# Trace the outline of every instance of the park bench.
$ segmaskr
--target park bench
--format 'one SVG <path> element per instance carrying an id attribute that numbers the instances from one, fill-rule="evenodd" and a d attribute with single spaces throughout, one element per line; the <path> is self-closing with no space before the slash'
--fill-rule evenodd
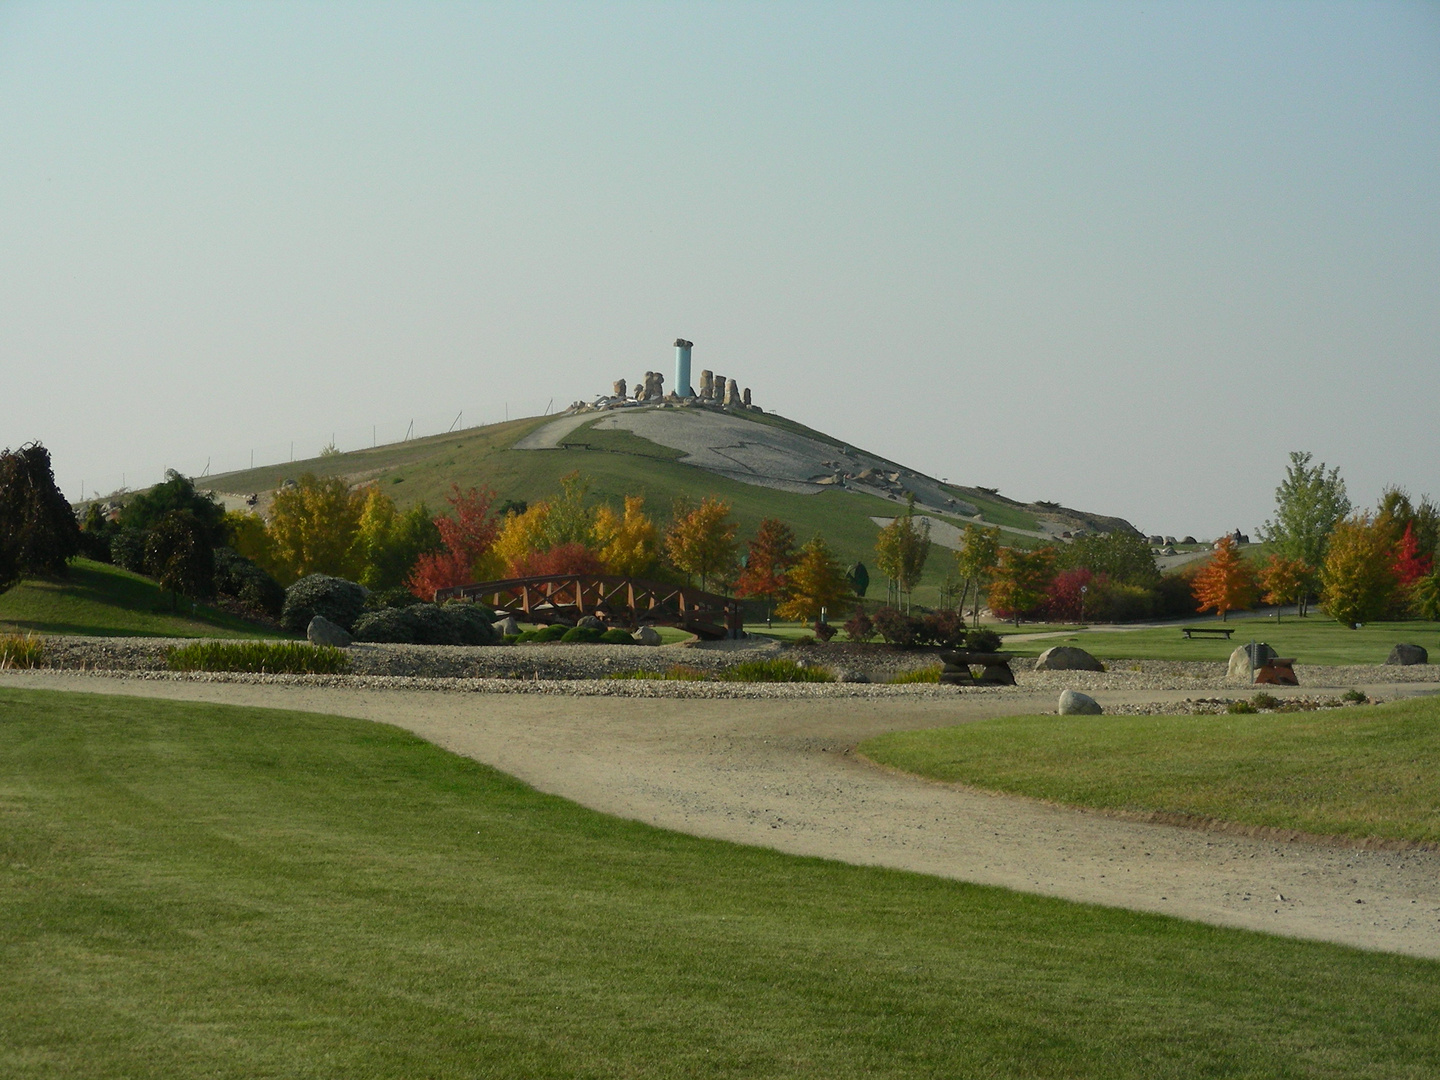
<path id="1" fill-rule="evenodd" d="M 1254 684 L 1268 684 L 1298 686 L 1298 678 L 1292 668 L 1296 658 L 1284 658 L 1272 657 L 1263 662 L 1254 673 Z"/>
<path id="2" fill-rule="evenodd" d="M 940 658 L 945 666 L 939 678 L 941 683 L 947 685 L 1015 685 L 1015 679 L 1009 663 L 1015 654 L 1009 653 L 962 652 L 941 652 Z M 982 673 L 977 677 L 971 674 L 971 665 L 983 667 Z"/>
<path id="3" fill-rule="evenodd" d="M 1181 629 L 1186 639 L 1191 639 L 1196 635 L 1223 635 L 1225 639 L 1229 640 L 1235 628 L 1223 627 L 1185 627 Z"/>

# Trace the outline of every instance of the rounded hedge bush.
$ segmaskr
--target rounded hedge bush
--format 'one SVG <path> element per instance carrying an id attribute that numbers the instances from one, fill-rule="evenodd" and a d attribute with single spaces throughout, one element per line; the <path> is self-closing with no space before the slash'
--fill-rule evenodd
<path id="1" fill-rule="evenodd" d="M 582 627 L 578 626 L 568 630 L 561 636 L 560 641 L 567 643 L 594 643 L 599 641 L 604 631 L 593 627 Z"/>
<path id="2" fill-rule="evenodd" d="M 602 643 L 630 645 L 635 644 L 632 634 L 624 629 L 612 628 L 603 632 L 598 640 Z"/>
<path id="3" fill-rule="evenodd" d="M 287 593 L 272 576 L 252 561 L 228 547 L 217 547 L 213 552 L 215 590 L 219 595 L 236 598 L 246 607 L 274 618 L 281 614 Z"/>
<path id="4" fill-rule="evenodd" d="M 366 612 L 354 624 L 354 640 L 364 642 L 435 645 L 491 645 L 497 643 L 499 636 L 492 625 L 490 609 L 474 604 L 451 604 L 439 606 L 422 602 L 418 604 Z"/>
<path id="5" fill-rule="evenodd" d="M 313 574 L 301 579 L 287 589 L 279 622 L 287 629 L 298 634 L 304 634 L 313 616 L 319 615 L 339 625 L 348 631 L 352 631 L 364 608 L 366 590 L 356 583 L 327 575 Z"/>

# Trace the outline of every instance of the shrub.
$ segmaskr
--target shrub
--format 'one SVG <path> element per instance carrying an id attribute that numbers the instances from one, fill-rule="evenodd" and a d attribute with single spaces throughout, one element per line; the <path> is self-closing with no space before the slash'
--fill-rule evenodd
<path id="1" fill-rule="evenodd" d="M 1369 700 L 1366 694 L 1354 688 L 1348 690 L 1341 696 L 1344 701 L 1357 704 L 1367 704 Z"/>
<path id="2" fill-rule="evenodd" d="M 0 669 L 35 668 L 42 665 L 45 649 L 43 638 L 32 635 L 11 634 L 0 637 Z"/>
<path id="3" fill-rule="evenodd" d="M 1273 695 L 1266 692 L 1258 692 L 1252 696 L 1251 703 L 1258 709 L 1267 709 L 1272 710 L 1278 707 L 1281 703 L 1279 699 Z"/>
<path id="4" fill-rule="evenodd" d="M 937 645 L 948 648 L 958 648 L 965 643 L 967 633 L 963 616 L 956 610 L 943 610 L 930 613 L 922 617 L 921 643 Z"/>
<path id="5" fill-rule="evenodd" d="M 1118 623 L 1138 621 L 1154 616 L 1158 595 L 1151 589 L 1142 586 L 1117 582 L 1100 578 L 1084 603 L 1086 616 L 1094 621 Z"/>
<path id="6" fill-rule="evenodd" d="M 480 605 L 462 604 L 439 605 L 420 603 L 401 607 L 393 607 L 364 613 L 355 621 L 354 636 L 356 641 L 406 644 L 479 646 L 495 644 L 499 636 L 493 625 L 491 610 Z"/>
<path id="7" fill-rule="evenodd" d="M 562 624 L 554 624 L 537 629 L 519 634 L 516 642 L 521 643 L 533 642 L 546 643 L 559 641 L 570 628 Z"/>
<path id="8" fill-rule="evenodd" d="M 745 661 L 725 671 L 721 677 L 724 681 L 754 682 L 805 683 L 836 682 L 834 674 L 826 668 L 801 665 L 789 658 L 772 658 L 774 659 Z"/>
<path id="9" fill-rule="evenodd" d="M 560 639 L 563 643 L 595 643 L 599 641 L 604 631 L 593 627 L 584 627 L 578 626 L 569 629 L 564 632 Z"/>
<path id="10" fill-rule="evenodd" d="M 887 643 L 903 649 L 913 648 L 918 644 L 923 628 L 921 620 L 905 614 L 897 609 L 889 607 L 884 607 L 877 611 L 873 619 L 874 628 Z"/>
<path id="11" fill-rule="evenodd" d="M 110 561 L 128 571 L 143 574 L 145 570 L 145 535 L 142 530 L 135 528 L 121 528 L 112 538 L 110 544 Z"/>
<path id="12" fill-rule="evenodd" d="M 843 629 L 848 639 L 855 642 L 865 642 L 874 638 L 876 632 L 873 621 L 863 610 L 857 610 L 853 616 L 843 625 Z"/>
<path id="13" fill-rule="evenodd" d="M 1253 714 L 1258 711 L 1255 705 L 1248 701 L 1240 700 L 1230 702 L 1227 706 L 1227 713 L 1234 714 Z"/>
<path id="14" fill-rule="evenodd" d="M 324 574 L 313 574 L 302 578 L 287 589 L 280 617 L 281 625 L 296 633 L 304 633 L 314 615 L 320 615 L 351 632 L 364 609 L 365 590 L 356 583 Z"/>
<path id="15" fill-rule="evenodd" d="M 227 547 L 218 547 L 213 552 L 215 592 L 221 596 L 234 598 L 245 608 L 272 618 L 278 617 L 284 605 L 285 591 L 273 577 L 252 561 Z"/>
<path id="16" fill-rule="evenodd" d="M 219 671 L 285 674 L 340 674 L 349 670 L 349 658 L 339 649 L 296 642 L 238 642 L 205 641 L 171 649 L 167 654 L 167 666 L 173 671 Z"/>
<path id="17" fill-rule="evenodd" d="M 977 628 L 968 631 L 965 637 L 965 644 L 968 651 L 978 653 L 993 653 L 999 651 L 1003 643 L 1003 639 L 999 633 L 989 628 Z"/>
<path id="18" fill-rule="evenodd" d="M 835 628 L 827 623 L 817 621 L 812 626 L 812 630 L 816 638 L 822 642 L 828 642 L 835 636 L 836 632 Z"/>
<path id="19" fill-rule="evenodd" d="M 599 639 L 601 643 L 614 644 L 630 645 L 635 643 L 633 637 L 628 631 L 618 628 L 614 628 L 603 631 Z"/>
<path id="20" fill-rule="evenodd" d="M 941 665 L 933 665 L 927 667 L 900 672 L 886 681 L 893 685 L 916 684 L 938 684 L 940 675 L 943 669 Z"/>
<path id="21" fill-rule="evenodd" d="M 365 598 L 364 608 L 367 612 L 402 608 L 424 603 L 423 599 L 415 595 L 403 585 L 389 588 L 370 592 Z"/>

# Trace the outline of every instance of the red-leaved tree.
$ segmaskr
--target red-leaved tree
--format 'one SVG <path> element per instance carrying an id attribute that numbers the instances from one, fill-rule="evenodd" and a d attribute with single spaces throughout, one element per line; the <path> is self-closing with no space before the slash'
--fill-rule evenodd
<path id="1" fill-rule="evenodd" d="M 511 563 L 509 572 L 518 577 L 544 576 L 574 574 L 600 574 L 606 572 L 597 554 L 578 541 L 558 545 L 545 551 L 531 551 Z"/>
<path id="2" fill-rule="evenodd" d="M 1057 621 L 1080 621 L 1083 617 L 1083 603 L 1085 596 L 1082 590 L 1090 588 L 1095 576 L 1089 568 L 1081 567 L 1062 571 L 1056 574 L 1047 591 L 1045 607 L 1048 616 Z"/>
<path id="3" fill-rule="evenodd" d="M 735 587 L 736 596 L 764 598 L 768 608 L 786 592 L 787 575 L 796 564 L 798 557 L 793 531 L 779 519 L 768 518 L 761 521 L 754 539 L 749 541 L 746 561 Z"/>
<path id="4" fill-rule="evenodd" d="M 1417 581 L 1430 573 L 1433 561 L 1431 556 L 1420 553 L 1418 542 L 1414 534 L 1413 523 L 1407 523 L 1403 534 L 1396 547 L 1395 558 L 1391 568 L 1401 589 L 1407 589 Z"/>
<path id="5" fill-rule="evenodd" d="M 436 517 L 435 524 L 440 533 L 443 546 L 437 551 L 421 555 L 405 584 L 413 594 L 427 600 L 433 599 L 436 590 L 474 583 L 477 579 L 478 564 L 490 551 L 499 532 L 500 523 L 492 512 L 496 494 L 493 490 L 472 488 L 462 493 L 457 483 L 452 485 L 452 493 L 446 500 L 452 507 L 455 516 Z"/>

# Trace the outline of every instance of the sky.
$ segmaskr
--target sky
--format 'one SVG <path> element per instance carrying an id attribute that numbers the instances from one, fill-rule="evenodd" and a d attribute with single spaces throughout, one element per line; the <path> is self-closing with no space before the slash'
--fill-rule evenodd
<path id="1" fill-rule="evenodd" d="M 694 341 L 694 365 L 735 377 L 765 407 L 937 477 L 1128 518 L 1145 532 L 1205 536 L 1263 525 L 1292 449 L 1339 467 L 1357 505 L 1373 504 L 1387 484 L 1440 497 L 1440 3 L 900 3 L 0 4 L 0 447 L 43 441 L 69 498 L 154 483 L 169 467 L 194 476 L 381 442 L 560 409 L 653 369 L 672 373 L 674 338 Z"/>

